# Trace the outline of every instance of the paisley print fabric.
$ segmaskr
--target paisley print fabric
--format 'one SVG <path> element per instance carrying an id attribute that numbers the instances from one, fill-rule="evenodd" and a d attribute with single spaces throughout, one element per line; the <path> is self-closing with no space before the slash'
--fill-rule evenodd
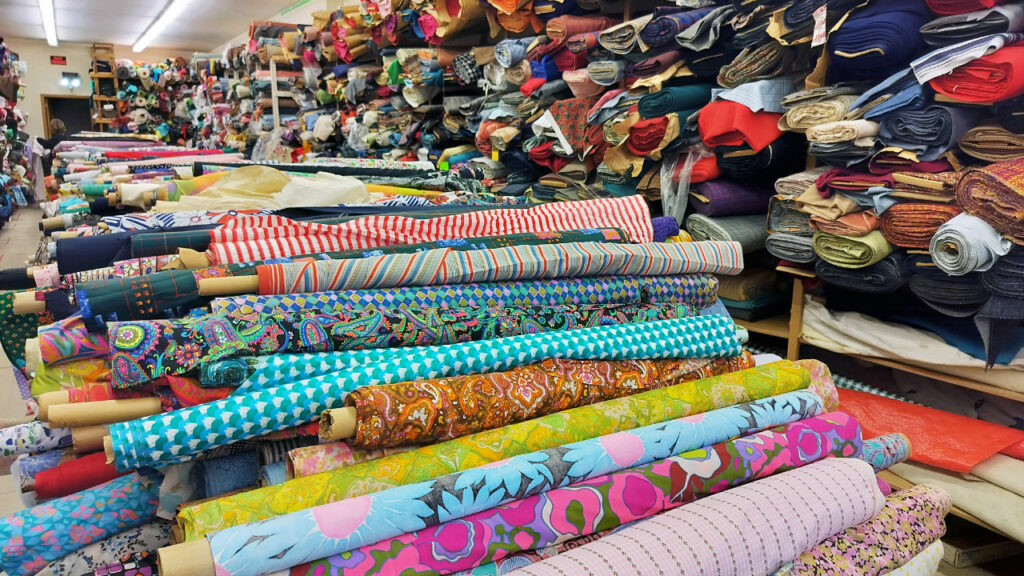
<path id="1" fill-rule="evenodd" d="M 862 440 L 858 423 L 846 413 L 835 412 L 690 451 L 642 466 L 602 476 L 515 501 L 432 528 L 406 534 L 293 569 L 290 576 L 314 576 L 339 566 L 347 576 L 361 576 L 412 573 L 422 576 L 466 569 L 522 551 L 556 545 L 571 539 L 611 530 L 619 525 L 641 519 L 727 489 L 829 457 L 856 457 Z"/>
<path id="2" fill-rule="evenodd" d="M 134 473 L 92 488 L 9 515 L 0 522 L 0 566 L 11 576 L 21 576 L 33 574 L 46 567 L 48 563 L 72 553 L 92 543 L 151 521 L 155 518 L 158 496 L 158 483 L 152 478 Z"/>
<path id="3" fill-rule="evenodd" d="M 812 393 L 804 390 L 600 437 L 509 458 L 490 466 L 470 469 L 425 482 L 411 484 L 321 506 L 256 523 L 233 527 L 207 536 L 219 576 L 256 576 L 369 545 L 415 530 L 420 530 L 577 482 L 584 481 L 764 429 L 793 422 L 822 413 L 822 400 Z"/>
<path id="4" fill-rule="evenodd" d="M 581 407 L 432 445 L 327 473 L 295 479 L 283 484 L 200 504 L 182 509 L 178 519 L 187 540 L 227 527 L 274 517 L 322 504 L 430 479 L 496 462 L 502 459 L 630 429 L 807 388 L 810 379 L 806 371 L 788 362 L 777 363 Z"/>
<path id="5" fill-rule="evenodd" d="M 817 575 L 821 574 L 859 576 L 873 576 L 886 573 L 905 564 L 945 534 L 945 517 L 953 505 L 950 495 L 942 489 L 925 485 L 918 485 L 886 497 L 885 506 L 877 516 L 828 539 L 798 557 L 789 568 L 779 572 L 788 575 Z"/>
<path id="6" fill-rule="evenodd" d="M 720 359 L 581 361 L 554 359 L 502 372 L 433 380 L 420 380 L 382 386 L 368 386 L 357 389 L 346 398 L 346 405 L 355 407 L 357 412 L 355 435 L 348 441 L 352 446 L 368 449 L 438 442 L 572 408 L 649 390 L 753 367 L 753 357 L 745 352 L 742 356 Z"/>
<path id="7" fill-rule="evenodd" d="M 886 470 L 895 464 L 905 462 L 911 454 L 911 447 L 909 438 L 901 433 L 892 433 L 865 440 L 861 458 L 870 464 L 876 472 Z"/>
<path id="8" fill-rule="evenodd" d="M 283 384 L 270 388 L 176 411 L 112 425 L 110 430 L 113 459 L 119 470 L 166 465 L 191 459 L 202 451 L 307 423 L 317 419 L 323 410 L 341 406 L 347 394 L 360 386 L 400 381 L 412 378 L 432 378 L 494 370 L 506 370 L 518 365 L 538 362 L 549 357 L 571 357 L 575 354 L 585 356 L 599 349 L 617 359 L 649 356 L 639 351 L 645 348 L 654 352 L 654 357 L 723 357 L 740 355 L 741 350 L 731 318 L 725 316 L 705 316 L 654 322 L 575 330 L 575 338 L 567 339 L 561 332 L 547 332 L 429 349 L 431 356 L 421 356 L 424 349 L 414 348 L 399 360 L 365 365 L 344 373 Z M 675 337 L 653 342 L 641 342 L 638 336 L 651 330 L 655 331 L 672 325 Z M 623 336 L 616 342 L 600 338 L 614 332 L 617 328 Z M 187 434 L 198 427 L 206 433 L 199 435 L 190 435 L 187 442 L 176 436 Z"/>
<path id="9" fill-rule="evenodd" d="M 644 302 L 663 303 L 687 303 L 699 310 L 717 301 L 717 280 L 713 275 L 690 274 L 667 277 L 613 276 L 586 278 L 464 284 L 417 287 L 405 287 L 370 290 L 354 290 L 266 296 L 247 295 L 213 299 L 211 309 L 216 315 L 274 311 L 293 312 L 312 310 L 330 313 L 334 311 L 365 308 L 448 307 L 536 306 L 574 304 L 620 304 Z"/>
<path id="10" fill-rule="evenodd" d="M 235 316 L 199 316 L 176 320 L 159 320 L 113 323 L 109 324 L 111 365 L 114 386 L 125 387 L 143 383 L 167 374 L 180 375 L 195 370 L 203 363 L 231 357 L 288 353 L 310 353 L 360 349 L 439 345 L 506 337 L 529 333 L 564 330 L 693 316 L 696 312 L 686 304 L 669 305 L 631 304 L 623 305 L 548 306 L 525 308 L 458 308 L 374 309 L 320 313 L 313 311 L 293 313 L 254 313 Z"/>

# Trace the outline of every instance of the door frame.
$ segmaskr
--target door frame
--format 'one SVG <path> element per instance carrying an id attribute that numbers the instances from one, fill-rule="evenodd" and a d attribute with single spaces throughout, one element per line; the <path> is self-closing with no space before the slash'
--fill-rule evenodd
<path id="1" fill-rule="evenodd" d="M 52 98 L 59 99 L 82 99 L 86 100 L 91 99 L 91 95 L 57 94 L 40 94 L 41 104 L 41 108 L 43 120 L 43 124 L 44 138 L 50 139 L 51 137 L 49 124 L 51 119 L 49 110 L 48 99 Z"/>

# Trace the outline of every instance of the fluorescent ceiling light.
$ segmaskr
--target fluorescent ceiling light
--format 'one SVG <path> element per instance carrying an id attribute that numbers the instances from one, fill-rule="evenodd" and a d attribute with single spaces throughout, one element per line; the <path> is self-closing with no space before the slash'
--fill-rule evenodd
<path id="1" fill-rule="evenodd" d="M 37 0 L 41 14 L 42 24 L 47 43 L 52 47 L 56 47 L 58 44 L 56 29 L 55 12 L 53 0 Z"/>
<path id="2" fill-rule="evenodd" d="M 192 0 L 171 0 L 163 11 L 149 27 L 139 38 L 133 47 L 133 52 L 142 52 L 174 21 L 183 13 Z"/>

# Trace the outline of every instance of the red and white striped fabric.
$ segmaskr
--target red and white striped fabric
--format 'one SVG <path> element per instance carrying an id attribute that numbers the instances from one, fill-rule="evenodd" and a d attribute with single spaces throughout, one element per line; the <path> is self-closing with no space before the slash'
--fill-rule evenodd
<path id="1" fill-rule="evenodd" d="M 498 209 L 458 214 L 429 219 L 419 219 L 389 215 L 371 216 L 336 225 L 298 222 L 275 216 L 239 217 L 212 231 L 207 255 L 211 264 L 242 263 L 291 256 L 463 238 L 603 228 L 619 228 L 626 232 L 631 242 L 644 243 L 653 241 L 653 229 L 648 206 L 641 195 L 629 197 L 545 204 L 527 209 Z"/>

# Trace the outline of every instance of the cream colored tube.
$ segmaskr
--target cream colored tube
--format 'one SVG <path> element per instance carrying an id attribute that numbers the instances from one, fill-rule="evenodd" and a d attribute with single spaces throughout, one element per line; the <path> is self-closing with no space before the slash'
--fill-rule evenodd
<path id="1" fill-rule="evenodd" d="M 347 439 L 354 435 L 357 421 L 357 412 L 355 407 L 345 407 L 344 408 L 327 410 L 322 413 L 320 420 L 319 433 L 322 440 L 334 441 Z"/>
<path id="2" fill-rule="evenodd" d="M 85 426 L 73 428 L 72 433 L 73 448 L 76 453 L 88 453 L 103 450 L 103 438 L 109 434 L 109 426 L 96 425 L 98 426 Z"/>
<path id="3" fill-rule="evenodd" d="M 210 544 L 206 537 L 158 549 L 157 558 L 159 573 L 163 576 L 216 576 L 215 564 Z"/>
<path id="4" fill-rule="evenodd" d="M 59 391 L 42 393 L 38 398 L 39 416 L 40 421 L 48 421 L 50 407 L 57 405 L 67 404 L 71 403 L 69 391 L 64 390 Z"/>
<path id="5" fill-rule="evenodd" d="M 123 422 L 160 413 L 161 409 L 160 398 L 138 398 L 67 404 L 51 406 L 49 410 L 49 422 L 52 427 L 75 427 L 90 426 Z"/>
<path id="6" fill-rule="evenodd" d="M 198 285 L 200 295 L 207 296 L 217 296 L 236 295 L 259 292 L 259 278 L 255 275 L 243 276 L 220 278 L 208 278 L 199 280 Z"/>

